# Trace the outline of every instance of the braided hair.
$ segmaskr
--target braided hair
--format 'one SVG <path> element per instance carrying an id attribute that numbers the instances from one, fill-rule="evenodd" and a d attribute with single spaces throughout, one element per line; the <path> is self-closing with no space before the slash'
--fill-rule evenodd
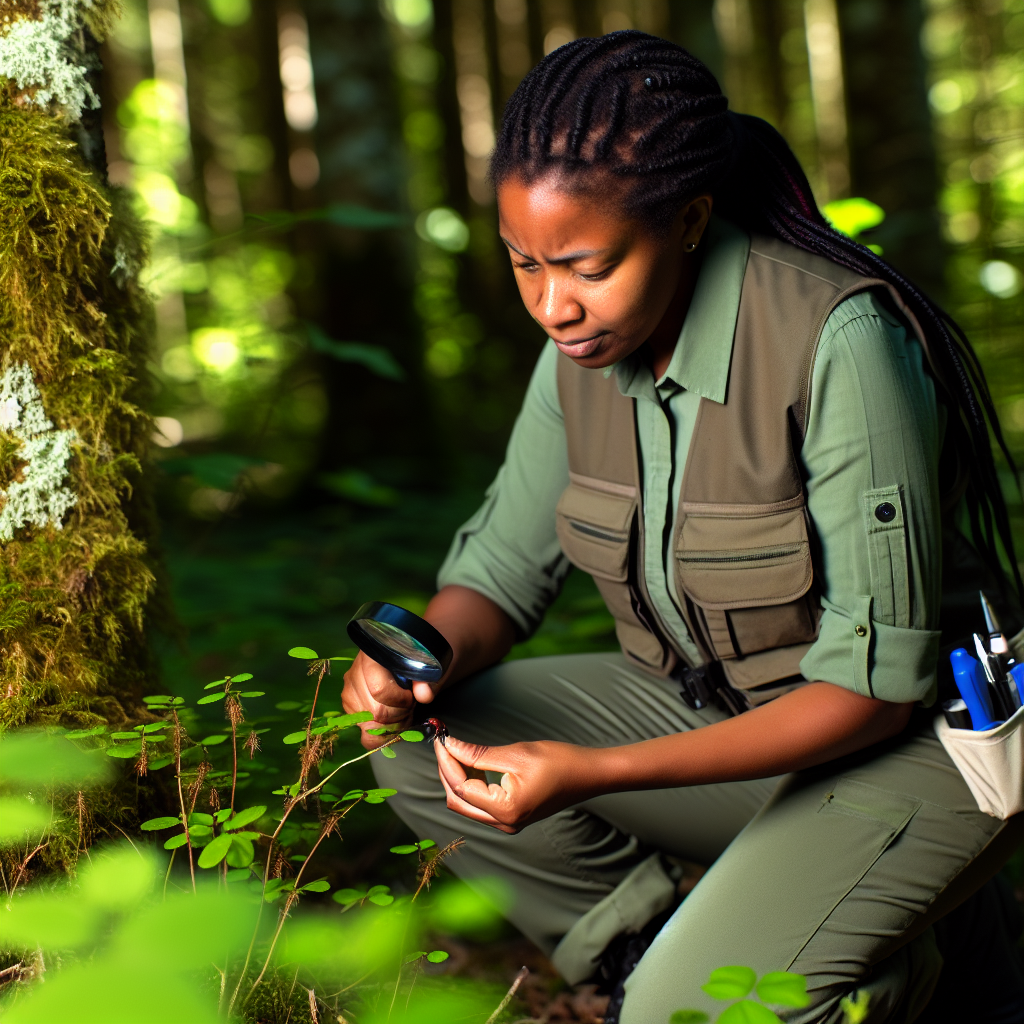
<path id="1" fill-rule="evenodd" d="M 876 254 L 831 227 L 820 212 L 801 166 L 782 136 L 763 119 L 731 112 L 716 79 L 704 64 L 680 46 L 634 30 L 575 40 L 550 53 L 524 78 L 508 102 L 492 159 L 491 176 L 496 186 L 513 176 L 529 182 L 554 171 L 567 190 L 611 189 L 627 215 L 655 231 L 667 231 L 680 207 L 699 194 L 712 193 L 716 212 L 750 232 L 770 235 L 864 275 L 891 283 L 923 331 L 939 390 L 950 409 L 946 454 L 955 453 L 950 501 L 965 497 L 974 541 L 998 580 L 1004 580 L 997 544 L 1003 544 L 1019 596 L 1024 590 L 1014 554 L 1011 530 L 989 439 L 990 429 L 1011 468 L 1016 469 L 1002 433 L 980 362 L 962 329 L 949 315 Z"/>

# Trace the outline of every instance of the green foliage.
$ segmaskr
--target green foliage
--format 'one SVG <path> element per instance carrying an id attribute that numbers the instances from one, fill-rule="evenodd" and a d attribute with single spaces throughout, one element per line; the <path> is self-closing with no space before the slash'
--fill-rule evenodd
<path id="1" fill-rule="evenodd" d="M 54 833 L 53 796 L 107 779 L 115 763 L 102 754 L 132 750 L 136 773 L 165 772 L 179 811 L 142 821 L 140 838 L 171 832 L 160 847 L 137 841 L 124 846 L 94 848 L 75 882 L 24 887 L 15 876 L 0 951 L 14 964 L 39 963 L 3 993 L 0 1015 L 18 1024 L 64 1019 L 145 1024 L 264 1019 L 263 1007 L 279 997 L 282 978 L 291 991 L 298 980 L 336 1015 L 365 1024 L 376 1021 L 485 1020 L 498 999 L 486 989 L 423 976 L 424 969 L 448 960 L 448 952 L 425 945 L 426 931 L 477 935 L 499 916 L 492 896 L 451 882 L 428 891 L 452 847 L 440 852 L 429 839 L 395 850 L 417 854 L 416 891 L 382 884 L 334 891 L 329 877 L 309 877 L 312 858 L 357 804 L 382 804 L 395 790 L 338 787 L 333 780 L 377 751 L 364 751 L 335 766 L 324 761 L 327 746 L 368 716 L 318 709 L 322 683 L 332 663 L 304 646 L 290 653 L 307 663 L 311 699 L 289 702 L 303 721 L 296 782 L 281 786 L 281 810 L 238 800 L 239 760 L 246 700 L 262 697 L 261 691 L 242 691 L 252 673 L 229 674 L 213 683 L 230 727 L 210 751 L 189 737 L 192 710 L 176 695 L 149 697 L 149 710 L 166 717 L 123 730 L 90 729 L 56 733 L 22 732 L 0 737 L 0 780 L 21 803 L 0 821 L 21 845 Z M 388 745 L 423 741 L 418 730 L 389 736 Z M 257 768 L 254 728 L 245 743 Z M 331 893 L 314 911 L 301 905 Z M 217 792 L 231 793 L 221 807 Z M 26 816 L 45 807 L 37 821 Z"/>
<path id="2" fill-rule="evenodd" d="M 712 971 L 707 982 L 700 987 L 712 998 L 718 1000 L 736 1000 L 717 1017 L 717 1024 L 783 1024 L 780 1019 L 766 1004 L 797 1008 L 807 1006 L 810 1001 L 806 989 L 806 978 L 802 975 L 790 972 L 770 972 L 758 979 L 756 972 L 745 966 L 725 966 Z M 670 1016 L 668 1024 L 702 1024 L 710 1020 L 707 1013 L 695 1009 L 679 1009 Z M 747 998 L 755 990 L 761 1002 Z"/>

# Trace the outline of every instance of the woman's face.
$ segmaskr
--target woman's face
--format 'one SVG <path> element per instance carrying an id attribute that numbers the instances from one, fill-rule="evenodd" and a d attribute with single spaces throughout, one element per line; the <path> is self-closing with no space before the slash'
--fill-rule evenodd
<path id="1" fill-rule="evenodd" d="M 498 188 L 499 225 L 501 237 L 509 250 L 518 286 L 527 309 L 564 353 L 586 368 L 601 368 L 617 362 L 656 335 L 665 334 L 674 346 L 692 290 L 695 270 L 691 247 L 696 247 L 710 215 L 711 197 L 701 195 L 681 209 L 668 233 L 659 236 L 621 214 L 618 204 L 606 198 L 570 193 L 558 186 L 557 178 L 551 175 L 528 184 L 513 176 Z"/>

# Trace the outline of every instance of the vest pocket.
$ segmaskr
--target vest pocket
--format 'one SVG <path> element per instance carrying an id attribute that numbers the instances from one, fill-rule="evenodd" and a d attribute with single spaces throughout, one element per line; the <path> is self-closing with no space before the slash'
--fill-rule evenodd
<path id="1" fill-rule="evenodd" d="M 556 508 L 556 530 L 563 553 L 574 565 L 598 578 L 624 584 L 628 577 L 631 527 L 637 506 L 635 488 L 595 480 L 586 484 L 573 479 L 562 495 Z"/>
<path id="2" fill-rule="evenodd" d="M 817 629 L 816 603 L 809 593 L 814 578 L 803 497 L 798 497 L 769 505 L 712 505 L 685 503 L 675 551 L 678 588 L 692 601 L 710 646 L 719 659 L 729 659 L 813 640 Z"/>

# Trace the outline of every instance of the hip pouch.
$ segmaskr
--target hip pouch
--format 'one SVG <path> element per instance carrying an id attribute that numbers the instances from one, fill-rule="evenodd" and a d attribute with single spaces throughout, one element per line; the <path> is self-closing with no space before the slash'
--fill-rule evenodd
<path id="1" fill-rule="evenodd" d="M 1024 810 L 1024 707 L 1020 707 L 1008 720 L 987 731 L 975 731 L 952 728 L 941 715 L 934 722 L 935 733 L 963 776 L 982 811 L 997 818 L 1005 820 Z"/>

